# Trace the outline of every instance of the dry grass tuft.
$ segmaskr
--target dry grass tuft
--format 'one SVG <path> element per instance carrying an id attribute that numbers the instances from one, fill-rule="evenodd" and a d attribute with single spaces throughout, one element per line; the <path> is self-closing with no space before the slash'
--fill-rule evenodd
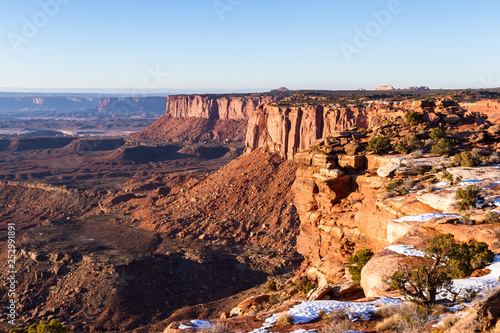
<path id="1" fill-rule="evenodd" d="M 320 332 L 323 333 L 341 333 L 345 332 L 349 330 L 352 323 L 348 319 L 344 319 L 344 320 L 337 321 L 333 321 L 330 323 L 324 326 Z"/>
<path id="2" fill-rule="evenodd" d="M 275 323 L 279 326 L 284 326 L 293 324 L 294 318 L 294 317 L 286 312 L 281 314 L 280 315 Z"/>
<path id="3" fill-rule="evenodd" d="M 203 332 L 208 333 L 231 333 L 231 329 L 228 325 L 220 323 L 213 323 L 209 329 L 203 330 Z"/>

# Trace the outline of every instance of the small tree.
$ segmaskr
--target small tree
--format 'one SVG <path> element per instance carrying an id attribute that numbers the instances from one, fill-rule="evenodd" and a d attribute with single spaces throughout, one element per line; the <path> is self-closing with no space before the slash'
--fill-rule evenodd
<path id="1" fill-rule="evenodd" d="M 377 153 L 377 154 L 382 152 L 388 148 L 390 144 L 390 137 L 377 136 L 372 138 L 368 141 L 368 145 L 367 150 L 373 151 L 373 152 Z"/>
<path id="2" fill-rule="evenodd" d="M 414 126 L 418 124 L 421 120 L 421 116 L 419 113 L 415 112 L 410 112 L 406 114 L 405 115 L 405 119 L 407 123 L 411 126 Z"/>
<path id="3" fill-rule="evenodd" d="M 448 274 L 439 266 L 440 262 L 436 260 L 429 265 L 425 264 L 420 265 L 415 269 L 411 269 L 407 266 L 395 272 L 391 277 L 391 290 L 399 290 L 401 294 L 408 296 L 415 302 L 429 307 L 436 302 L 436 297 L 441 290 L 450 290 L 452 285 L 452 281 Z"/>
<path id="4" fill-rule="evenodd" d="M 489 224 L 498 223 L 500 222 L 500 216 L 497 212 L 493 211 L 489 211 L 485 216 L 483 223 Z"/>
<path id="5" fill-rule="evenodd" d="M 409 150 L 412 151 L 420 149 L 422 149 L 423 145 L 422 141 L 418 139 L 416 135 L 412 135 L 406 138 L 406 144 Z"/>
<path id="6" fill-rule="evenodd" d="M 469 276 L 474 270 L 480 268 L 493 261 L 494 255 L 488 248 L 486 243 L 473 241 L 469 244 L 463 243 L 456 243 L 452 234 L 441 234 L 427 241 L 429 245 L 425 250 L 424 263 L 419 265 L 415 268 L 411 268 L 406 266 L 395 272 L 391 277 L 391 289 L 398 290 L 402 294 L 409 297 L 415 302 L 424 305 L 428 307 L 436 301 L 437 294 L 442 291 L 448 291 L 453 294 L 452 289 L 452 278 L 461 278 Z"/>
<path id="7" fill-rule="evenodd" d="M 464 151 L 454 156 L 452 163 L 453 166 L 474 167 L 477 166 L 480 162 L 481 156 L 479 156 L 479 154 L 475 152 Z"/>
<path id="8" fill-rule="evenodd" d="M 447 153 L 451 149 L 452 145 L 450 140 L 445 138 L 440 138 L 431 148 L 431 153 L 434 155 L 441 156 Z"/>
<path id="9" fill-rule="evenodd" d="M 464 189 L 457 189 L 456 192 L 455 198 L 457 202 L 457 206 L 459 211 L 466 211 L 472 208 L 475 208 L 478 202 L 481 198 L 480 193 L 481 189 L 475 185 L 469 185 Z"/>
<path id="10" fill-rule="evenodd" d="M 439 127 L 435 127 L 437 128 L 432 129 L 429 136 L 431 136 L 429 137 L 436 142 L 440 140 L 438 139 L 445 138 L 446 135 L 444 130 Z"/>
<path id="11" fill-rule="evenodd" d="M 361 278 L 361 270 L 372 257 L 375 254 L 369 249 L 365 249 L 355 253 L 349 260 L 348 269 L 352 277 L 352 281 L 357 284 L 360 284 Z"/>

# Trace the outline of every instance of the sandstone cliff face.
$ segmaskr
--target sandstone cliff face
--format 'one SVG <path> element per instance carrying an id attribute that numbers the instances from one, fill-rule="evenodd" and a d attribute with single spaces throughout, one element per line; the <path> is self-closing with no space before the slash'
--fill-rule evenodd
<path id="1" fill-rule="evenodd" d="M 176 96 L 169 96 L 165 115 L 173 117 L 178 117 L 182 118 L 193 117 L 213 119 L 222 119 L 245 120 L 249 118 L 255 111 L 260 104 L 272 102 L 275 100 L 275 97 L 253 95 L 241 97 L 217 97 L 194 95 L 180 95 Z"/>
<path id="2" fill-rule="evenodd" d="M 307 105 L 300 107 L 282 107 L 274 105 L 262 105 L 251 116 L 248 123 L 246 139 L 246 151 L 249 152 L 261 148 L 266 148 L 284 158 L 292 159 L 296 153 L 306 150 L 318 139 L 323 138 L 336 131 L 343 131 L 353 127 L 365 128 L 382 122 L 387 119 L 393 119 L 402 114 L 399 110 L 403 108 L 402 104 L 384 103 L 385 104 L 359 105 L 345 106 L 337 105 L 319 106 Z"/>
<path id="3" fill-rule="evenodd" d="M 168 97 L 165 115 L 146 129 L 133 135 L 137 138 L 161 141 L 226 143 L 231 142 L 244 142 L 248 118 L 254 113 L 260 104 L 272 102 L 278 97 L 270 96 L 251 95 L 242 97 L 218 97 L 194 95 L 179 95 Z"/>
<path id="4" fill-rule="evenodd" d="M 311 151 L 296 154 L 295 161 L 299 166 L 296 175 L 296 179 L 292 187 L 295 197 L 294 202 L 301 221 L 300 233 L 297 239 L 297 249 L 306 259 L 303 267 L 310 279 L 316 280 L 321 284 L 327 281 L 337 281 L 344 275 L 344 263 L 348 258 L 348 254 L 352 252 L 355 246 L 368 247 L 366 236 L 361 233 L 355 224 L 354 214 L 351 205 L 340 201 L 351 191 L 353 178 L 337 166 L 337 157 L 333 154 L 325 154 Z"/>

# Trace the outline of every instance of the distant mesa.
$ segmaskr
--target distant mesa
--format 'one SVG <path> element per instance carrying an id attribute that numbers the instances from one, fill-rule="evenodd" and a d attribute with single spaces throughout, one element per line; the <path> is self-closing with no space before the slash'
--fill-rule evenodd
<path id="1" fill-rule="evenodd" d="M 430 90 L 430 88 L 426 86 L 416 86 L 412 87 L 406 88 L 403 90 Z"/>
<path id="2" fill-rule="evenodd" d="M 413 91 L 420 90 L 428 90 L 431 88 L 424 86 L 416 86 L 400 89 L 396 89 L 391 85 L 384 85 L 375 89 L 375 91 L 386 91 L 405 90 Z"/>
<path id="3" fill-rule="evenodd" d="M 280 88 L 272 90 L 270 91 L 273 92 L 286 92 L 291 91 L 288 88 L 284 87 L 280 87 Z"/>
<path id="4" fill-rule="evenodd" d="M 391 85 L 385 85 L 381 86 L 375 89 L 377 91 L 382 91 L 395 90 L 393 86 Z"/>

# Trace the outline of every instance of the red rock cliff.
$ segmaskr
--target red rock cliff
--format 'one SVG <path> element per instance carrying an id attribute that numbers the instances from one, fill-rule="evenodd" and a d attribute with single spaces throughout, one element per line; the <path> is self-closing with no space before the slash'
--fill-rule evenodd
<path id="1" fill-rule="evenodd" d="M 391 119 L 401 114 L 397 111 L 403 108 L 403 105 L 390 103 L 382 104 L 356 105 L 345 106 L 339 105 L 329 105 L 323 106 L 307 105 L 299 107 L 282 107 L 274 105 L 261 105 L 249 120 L 246 138 L 246 151 L 250 152 L 260 148 L 266 148 L 284 158 L 292 159 L 295 154 L 308 148 L 318 139 L 323 138 L 335 131 L 343 131 L 353 127 L 360 127 L 365 128 L 379 123 L 386 119 Z"/>
<path id="2" fill-rule="evenodd" d="M 139 138 L 162 141 L 189 142 L 212 142 L 216 143 L 229 142 L 244 142 L 246 129 L 248 119 L 256 110 L 260 104 L 274 102 L 278 98 L 274 96 L 263 96 L 255 94 L 244 96 L 225 96 L 177 95 L 168 97 L 165 115 L 153 124 L 141 132 L 136 133 L 132 136 Z"/>
<path id="3" fill-rule="evenodd" d="M 250 95 L 242 97 L 218 97 L 194 95 L 178 95 L 176 96 L 169 96 L 166 111 L 167 116 L 183 118 L 192 117 L 215 119 L 221 119 L 244 120 L 248 119 L 255 111 L 259 105 L 274 101 L 276 97 L 254 95 Z"/>

